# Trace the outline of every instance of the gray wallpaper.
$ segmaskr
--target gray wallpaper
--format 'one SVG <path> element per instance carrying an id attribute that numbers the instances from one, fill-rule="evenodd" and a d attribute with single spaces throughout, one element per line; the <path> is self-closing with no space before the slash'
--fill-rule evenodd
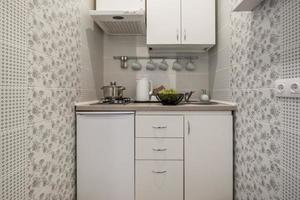
<path id="1" fill-rule="evenodd" d="M 66 200 L 75 198 L 75 129 L 74 106 L 76 101 L 96 100 L 99 95 L 99 87 L 102 83 L 102 50 L 103 34 L 88 15 L 88 10 L 93 9 L 86 0 L 20 0 L 0 1 L 0 102 L 0 199 L 7 200 L 37 199 L 41 200 L 48 199 L 61 199 Z"/>
<path id="2" fill-rule="evenodd" d="M 274 81 L 279 78 L 290 78 L 299 77 L 300 70 L 299 49 L 300 40 L 299 29 L 300 1 L 296 0 L 283 1 L 277 0 L 265 0 L 252 12 L 230 13 L 225 4 L 219 2 L 219 13 L 225 10 L 225 15 L 230 16 L 230 23 L 219 22 L 218 26 L 231 28 L 230 38 L 222 36 L 223 31 L 219 29 L 218 38 L 219 45 L 210 52 L 210 75 L 211 79 L 210 86 L 212 95 L 216 99 L 227 100 L 231 99 L 237 103 L 238 109 L 236 113 L 235 131 L 235 184 L 236 200 L 251 199 L 297 200 L 300 196 L 299 184 L 300 180 L 300 151 L 299 147 L 300 141 L 299 133 L 300 109 L 300 101 L 296 98 L 276 98 L 274 91 Z M 229 84 L 222 88 L 218 88 L 220 77 L 230 77 Z M 232 53 L 226 57 L 221 53 L 226 48 Z M 231 6 L 236 5 L 237 1 L 231 0 Z M 224 63 L 228 63 L 228 57 L 230 61 L 229 69 Z"/>

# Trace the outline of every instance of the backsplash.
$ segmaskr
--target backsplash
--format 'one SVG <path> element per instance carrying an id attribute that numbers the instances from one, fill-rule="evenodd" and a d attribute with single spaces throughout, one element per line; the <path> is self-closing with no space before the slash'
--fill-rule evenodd
<path id="1" fill-rule="evenodd" d="M 298 24 L 300 2 L 296 0 L 287 1 L 271 0 L 266 0 L 252 12 L 232 13 L 222 1 L 218 1 L 219 17 L 219 26 L 225 28 L 219 28 L 218 39 L 218 44 L 226 44 L 226 47 L 219 45 L 210 52 L 210 82 L 213 98 L 224 100 L 231 99 L 239 105 L 236 113 L 235 132 L 235 188 L 236 194 L 235 199 L 266 199 L 289 200 L 298 199 L 300 194 L 299 188 L 292 186 L 299 185 L 300 181 L 299 167 L 294 166 L 299 164 L 298 156 L 300 152 L 299 146 L 300 140 L 299 135 L 300 131 L 296 121 L 300 121 L 299 117 L 300 103 L 298 98 L 276 98 L 274 90 L 274 81 L 279 78 L 288 78 L 299 77 L 299 60 L 297 54 L 299 47 L 299 28 L 294 24 Z M 218 82 L 229 76 L 230 78 L 230 86 L 226 82 L 220 89 Z M 223 49 L 231 50 L 231 55 L 224 56 Z M 229 38 L 225 30 L 230 28 L 231 33 Z M 231 4 L 236 6 L 237 0 L 232 0 Z M 223 64 L 227 62 L 230 57 L 230 65 Z M 230 18 L 230 23 L 223 21 Z"/>
<path id="2" fill-rule="evenodd" d="M 154 87 L 162 85 L 173 88 L 179 91 L 192 90 L 196 90 L 195 99 L 199 96 L 201 89 L 208 89 L 208 56 L 206 53 L 197 55 L 199 59 L 193 61 L 196 67 L 194 71 L 188 71 L 184 68 L 179 72 L 172 70 L 173 62 L 176 60 L 167 60 L 169 67 L 168 71 L 162 71 L 158 69 L 154 71 L 146 70 L 145 66 L 148 60 L 139 60 L 143 67 L 140 71 L 134 71 L 130 65 L 134 60 L 129 63 L 129 68 L 125 70 L 120 68 L 120 60 L 113 60 L 113 56 L 149 56 L 146 44 L 146 38 L 142 36 L 131 37 L 121 36 L 110 36 L 104 35 L 104 84 L 108 84 L 112 81 L 117 80 L 119 84 L 126 87 L 125 95 L 130 97 L 135 98 L 136 78 L 147 76 L 151 81 L 152 79 Z M 152 60 L 157 63 L 161 63 L 162 59 Z"/>
<path id="3" fill-rule="evenodd" d="M 209 51 L 209 88 L 211 92 L 213 99 L 218 99 L 231 101 L 232 99 L 231 91 L 230 87 L 231 69 L 231 65 L 230 60 L 231 56 L 230 51 L 231 53 L 231 45 L 230 41 L 231 35 L 231 7 L 229 2 L 220 0 L 217 3 L 217 45 Z"/>
<path id="4" fill-rule="evenodd" d="M 88 10 L 93 8 L 93 1 L 77 0 L 53 0 L 49 1 L 37 0 L 19 0 L 17 1 L 0 1 L 0 24 L 1 28 L 0 35 L 0 93 L 0 176 L 0 199 L 62 199 L 66 200 L 75 198 L 75 128 L 74 105 L 76 101 L 96 100 L 101 95 L 98 89 L 102 84 L 102 48 L 103 36 L 102 32 L 88 15 Z"/>

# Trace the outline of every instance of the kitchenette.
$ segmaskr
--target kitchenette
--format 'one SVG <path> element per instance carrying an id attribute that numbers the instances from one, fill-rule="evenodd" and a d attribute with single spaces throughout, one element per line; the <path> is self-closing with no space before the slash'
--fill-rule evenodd
<path id="1" fill-rule="evenodd" d="M 169 0 L 165 1 L 155 0 L 140 0 L 120 1 L 97 0 L 96 10 L 89 11 L 92 17 L 105 33 L 103 54 L 104 60 L 104 84 L 101 88 L 101 99 L 91 102 L 82 102 L 76 105 L 77 149 L 77 200 L 96 200 L 100 199 L 113 200 L 119 199 L 128 200 L 197 200 L 201 199 L 212 200 L 231 200 L 233 196 L 233 116 L 237 104 L 227 101 L 217 101 L 212 99 L 209 90 L 209 67 L 208 50 L 216 44 L 215 32 L 216 22 L 215 1 L 207 0 L 200 1 L 196 0 Z"/>
<path id="2" fill-rule="evenodd" d="M 300 200 L 300 193 L 300 7 L 300 0 L 90 0 L 0 0 L 0 200 Z"/>

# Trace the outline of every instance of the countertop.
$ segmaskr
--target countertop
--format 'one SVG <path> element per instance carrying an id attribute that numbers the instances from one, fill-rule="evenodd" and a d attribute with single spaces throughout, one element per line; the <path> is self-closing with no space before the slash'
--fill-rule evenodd
<path id="1" fill-rule="evenodd" d="M 89 111 L 120 111 L 232 111 L 236 110 L 236 104 L 231 102 L 215 101 L 217 104 L 210 105 L 186 104 L 182 104 L 174 106 L 165 106 L 159 103 L 140 103 L 118 104 L 97 104 L 97 100 L 96 102 L 84 102 L 76 104 L 76 111 L 78 112 L 82 111 L 86 112 Z"/>

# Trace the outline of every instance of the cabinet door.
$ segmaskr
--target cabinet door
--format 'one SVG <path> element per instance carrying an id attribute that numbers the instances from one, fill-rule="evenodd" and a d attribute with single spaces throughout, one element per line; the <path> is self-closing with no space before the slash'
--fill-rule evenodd
<path id="1" fill-rule="evenodd" d="M 213 115 L 194 115 L 186 116 L 185 154 L 185 200 L 232 200 L 233 184 L 233 144 L 232 137 L 233 139 L 232 119 L 231 115 Z"/>
<path id="2" fill-rule="evenodd" d="M 120 113 L 112 113 L 101 113 L 77 114 L 77 200 L 97 200 L 101 199 L 106 200 L 134 200 L 134 114 Z"/>
<path id="3" fill-rule="evenodd" d="M 215 44 L 215 0 L 182 0 L 182 44 Z"/>
<path id="4" fill-rule="evenodd" d="M 137 11 L 141 9 L 145 10 L 145 0 L 125 0 L 127 1 L 121 0 L 113 0 L 115 1 L 109 0 L 96 0 L 96 4 L 97 10 L 104 11 Z"/>
<path id="5" fill-rule="evenodd" d="M 180 5 L 180 0 L 148 0 L 147 3 L 147 44 L 181 44 L 180 33 L 181 18 L 180 14 L 181 12 Z"/>

